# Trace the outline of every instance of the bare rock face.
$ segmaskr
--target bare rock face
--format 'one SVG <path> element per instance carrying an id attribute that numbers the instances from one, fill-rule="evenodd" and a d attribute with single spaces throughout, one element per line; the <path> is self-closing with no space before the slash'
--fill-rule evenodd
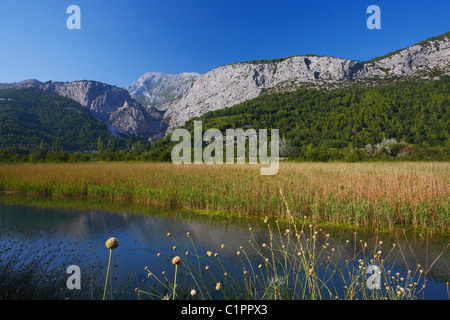
<path id="1" fill-rule="evenodd" d="M 125 88 L 136 101 L 143 104 L 148 104 L 157 107 L 164 103 L 171 101 L 186 93 L 189 89 L 193 82 L 201 75 L 196 73 L 167 74 L 155 72 L 149 72 L 140 77 L 137 81 L 130 85 L 129 87 Z"/>
<path id="2" fill-rule="evenodd" d="M 446 72 L 450 71 L 450 38 L 447 36 L 440 40 L 433 40 L 411 46 L 394 54 L 388 55 L 380 59 L 373 59 L 376 61 L 365 63 L 364 67 L 357 75 L 358 78 L 364 78 L 376 76 L 389 77 L 406 77 L 416 75 L 425 74 L 433 70 L 440 70 Z"/>
<path id="3" fill-rule="evenodd" d="M 125 89 L 94 81 L 77 81 L 68 83 L 58 82 L 49 82 L 41 85 L 41 90 L 54 92 L 60 95 L 74 100 L 89 109 L 92 115 L 101 121 L 107 124 L 110 132 L 116 135 L 120 133 L 129 135 L 133 135 L 145 138 L 149 138 L 153 136 L 159 136 L 159 132 L 164 131 L 165 125 L 160 121 L 161 115 L 159 112 L 151 110 L 151 107 L 142 105 L 136 102 Z"/>

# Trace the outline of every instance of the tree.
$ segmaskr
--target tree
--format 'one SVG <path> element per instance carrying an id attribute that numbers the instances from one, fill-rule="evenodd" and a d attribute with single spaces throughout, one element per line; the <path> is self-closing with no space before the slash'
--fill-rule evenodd
<path id="1" fill-rule="evenodd" d="M 102 152 L 104 147 L 103 142 L 100 136 L 98 138 L 97 145 L 97 149 L 98 153 L 101 153 Z"/>
<path id="2" fill-rule="evenodd" d="M 53 143 L 52 146 L 52 152 L 57 153 L 59 153 L 61 150 L 61 141 L 60 137 L 57 137 Z"/>

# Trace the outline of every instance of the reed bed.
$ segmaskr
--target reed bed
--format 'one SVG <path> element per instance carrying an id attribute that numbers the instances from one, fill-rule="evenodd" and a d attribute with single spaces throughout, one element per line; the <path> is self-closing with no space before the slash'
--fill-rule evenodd
<path id="1" fill-rule="evenodd" d="M 397 225 L 448 231 L 450 223 L 449 188 L 449 163 L 442 162 L 360 163 L 299 163 L 281 162 L 278 174 L 273 176 L 260 176 L 260 165 L 175 165 L 171 163 L 129 163 L 125 162 L 101 163 L 0 165 L 0 191 L 21 194 L 60 197 L 84 197 L 115 201 L 127 201 L 155 206 L 174 206 L 186 209 L 197 209 L 242 215 L 249 215 L 287 218 L 285 203 L 289 206 L 291 218 L 308 220 L 315 223 L 326 221 L 334 223 L 391 230 Z"/>

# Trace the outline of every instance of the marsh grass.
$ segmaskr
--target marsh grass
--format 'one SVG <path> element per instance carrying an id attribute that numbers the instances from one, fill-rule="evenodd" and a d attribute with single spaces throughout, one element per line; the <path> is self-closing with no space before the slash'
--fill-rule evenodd
<path id="1" fill-rule="evenodd" d="M 79 237 L 68 240 L 61 234 L 60 241 L 48 242 L 45 234 L 24 236 L 19 239 L 13 236 L 17 233 L 25 233 L 18 226 L 8 228 L 2 231 L 0 239 L 0 300 L 42 300 L 65 299 L 92 299 L 99 295 L 101 280 L 99 276 L 105 266 L 92 260 L 99 260 L 92 251 L 81 252 L 75 249 L 83 239 Z M 81 285 L 84 290 L 67 290 L 66 283 L 69 276 L 66 271 L 68 266 L 73 264 L 83 266 L 81 273 L 88 276 L 81 278 Z"/>
<path id="2" fill-rule="evenodd" d="M 448 231 L 450 225 L 449 186 L 449 164 L 444 162 L 358 163 L 296 163 L 282 162 L 278 174 L 274 176 L 260 176 L 259 165 L 176 165 L 169 163 L 119 163 L 0 165 L 0 191 L 28 195 L 45 195 L 53 197 L 73 197 L 105 200 L 117 202 L 124 201 L 152 206 L 214 211 L 243 215 L 286 218 L 285 203 L 289 205 L 294 218 L 299 219 L 306 215 L 314 224 L 323 221 L 354 226 L 393 230 L 398 224 L 417 229 Z M 280 187 L 283 192 L 283 198 L 279 192 Z"/>
<path id="3" fill-rule="evenodd" d="M 403 249 L 395 244 L 389 247 L 381 241 L 370 244 L 357 237 L 357 232 L 353 232 L 353 238 L 342 241 L 342 239 L 335 240 L 319 227 L 307 223 L 306 215 L 302 221 L 295 220 L 282 188 L 278 190 L 285 207 L 288 223 L 281 225 L 277 219 L 273 224 L 267 216 L 264 220 L 269 236 L 268 242 L 263 242 L 256 236 L 252 227 L 249 228 L 250 238 L 247 245 L 241 245 L 235 254 L 238 258 L 237 270 L 241 271 L 241 275 L 229 271 L 226 263 L 222 260 L 222 256 L 229 257 L 232 252 L 223 253 L 229 248 L 223 243 L 220 252 L 207 251 L 206 256 L 198 253 L 190 232 L 185 235 L 190 239 L 191 249 L 183 254 L 176 240 L 167 234 L 176 244 L 172 249 L 184 257 L 178 256 L 184 277 L 184 288 L 180 290 L 184 299 L 207 299 L 290 300 L 415 300 L 424 295 L 429 271 L 450 246 L 446 245 L 440 254 L 426 270 L 419 264 L 411 270 L 407 265 L 407 270 L 397 268 L 391 256 L 396 249 L 404 257 Z M 163 280 L 151 272 L 151 268 L 147 267 L 148 277 L 153 280 L 153 285 L 144 282 L 147 288 L 137 287 L 138 298 L 142 298 L 142 294 L 154 299 L 169 299 L 167 292 L 175 291 L 175 286 L 170 286 L 170 280 L 163 271 Z M 175 279 L 179 269 L 175 268 Z"/>
<path id="4" fill-rule="evenodd" d="M 426 290 L 427 274 L 440 256 L 426 269 L 419 265 L 406 269 L 397 267 L 393 256 L 403 255 L 401 247 L 395 245 L 387 246 L 381 241 L 370 244 L 360 239 L 355 231 L 353 238 L 343 241 L 334 239 L 317 226 L 301 223 L 289 224 L 287 229 L 282 228 L 278 221 L 272 222 L 267 219 L 265 221 L 270 237 L 268 243 L 261 243 L 255 235 L 253 228 L 249 228 L 249 242 L 234 252 L 230 251 L 225 243 L 218 252 L 198 252 L 190 233 L 186 235 L 190 241 L 190 247 L 180 248 L 177 240 L 171 237 L 175 244 L 172 255 L 168 257 L 158 256 L 154 259 L 166 259 L 169 268 L 160 275 L 154 274 L 151 267 L 144 267 L 149 276 L 136 289 L 138 299 L 190 299 L 297 300 L 411 300 L 423 298 Z M 171 295 L 175 290 L 172 279 L 173 271 L 170 267 L 170 259 L 174 255 L 181 257 L 181 263 L 178 269 L 177 295 Z M 233 254 L 238 265 L 233 267 L 226 258 Z M 373 281 L 371 266 L 375 266 L 375 271 L 379 276 L 379 282 Z M 370 284 L 379 284 L 379 289 L 371 289 Z"/>

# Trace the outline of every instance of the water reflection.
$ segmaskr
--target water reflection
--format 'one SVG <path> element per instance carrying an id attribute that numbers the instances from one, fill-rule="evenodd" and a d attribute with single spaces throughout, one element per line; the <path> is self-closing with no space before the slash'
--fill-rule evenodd
<path id="1" fill-rule="evenodd" d="M 167 259 L 157 257 L 158 253 L 167 258 L 174 254 L 173 246 L 182 251 L 197 250 L 200 255 L 206 255 L 206 251 L 218 252 L 228 268 L 237 274 L 242 272 L 241 258 L 235 254 L 242 247 L 249 248 L 249 239 L 261 244 L 270 242 L 267 226 L 259 219 L 241 218 L 190 213 L 186 211 L 153 209 L 143 206 L 132 206 L 124 204 L 109 205 L 95 202 L 36 198 L 21 198 L 5 196 L 0 197 L 1 263 L 2 297 L 18 285 L 7 280 L 14 276 L 10 271 L 16 269 L 20 282 L 35 281 L 38 285 L 51 287 L 44 298 L 100 298 L 92 286 L 102 284 L 108 256 L 104 241 L 113 236 L 119 239 L 121 245 L 114 252 L 113 258 L 112 283 L 115 298 L 135 298 L 133 288 L 147 277 L 146 266 L 159 275 L 173 267 Z M 450 250 L 444 251 L 450 241 L 448 236 L 429 236 L 415 232 L 404 232 L 400 230 L 388 234 L 359 230 L 356 235 L 352 229 L 323 227 L 323 232 L 330 234 L 328 241 L 330 247 L 336 247 L 335 254 L 344 260 L 355 255 L 366 242 L 368 253 L 382 240 L 384 252 L 389 251 L 395 242 L 397 248 L 392 252 L 390 263 L 403 272 L 416 269 L 419 263 L 425 271 L 432 266 L 427 275 L 426 299 L 448 299 L 446 282 L 450 281 Z M 67 278 L 66 267 L 72 264 L 80 264 L 84 267 L 82 277 L 84 281 L 81 292 L 70 291 L 64 286 Z M 36 276 L 34 280 L 24 277 L 20 270 L 37 267 L 38 262 L 47 265 L 41 276 Z M 58 254 L 59 259 L 37 258 L 39 250 Z M 283 231 L 291 226 L 271 222 L 274 230 L 280 230 L 279 237 L 283 238 Z M 249 260 L 257 266 L 261 257 L 248 250 Z M 193 249 L 190 238 L 185 235 L 189 231 L 195 244 Z M 14 256 L 24 260 L 12 265 Z M 41 292 L 31 298 L 43 298 Z M 304 226 L 304 232 L 308 232 L 308 226 Z M 226 250 L 221 248 L 222 243 L 226 246 Z"/>

